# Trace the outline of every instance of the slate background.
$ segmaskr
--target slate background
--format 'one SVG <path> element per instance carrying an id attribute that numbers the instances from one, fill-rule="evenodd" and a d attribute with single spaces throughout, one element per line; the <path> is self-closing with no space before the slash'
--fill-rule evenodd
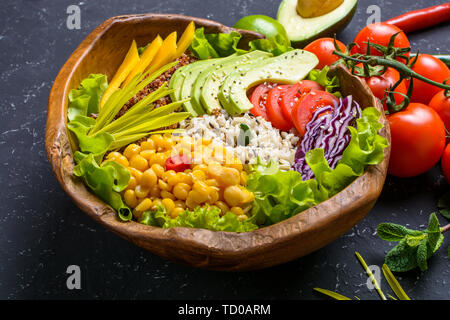
<path id="1" fill-rule="evenodd" d="M 98 25 L 109 17 L 122 14 L 152 12 L 185 14 L 213 19 L 231 26 L 242 16 L 253 14 L 275 15 L 280 1 L 256 0 L 216 1 L 212 0 L 122 1 L 116 0 L 88 1 L 60 0 L 1 1 L 0 11 L 0 187 L 0 299 L 248 299 L 325 299 L 311 289 L 316 286 L 337 291 L 351 297 L 355 295 L 362 299 L 378 299 L 376 292 L 368 289 L 365 284 L 367 279 L 354 255 L 355 250 L 359 251 L 369 264 L 381 265 L 385 254 L 392 245 L 379 239 L 375 233 L 376 225 L 385 221 L 407 224 L 412 228 L 425 227 L 430 213 L 436 210 L 437 199 L 448 187 L 438 167 L 415 179 L 388 179 L 382 195 L 375 207 L 364 220 L 330 245 L 301 259 L 266 270 L 242 273 L 227 273 L 207 271 L 183 266 L 167 261 L 127 242 L 98 225 L 77 208 L 59 186 L 48 163 L 44 148 L 44 140 L 47 100 L 52 83 L 62 65 L 82 40 Z M 411 272 L 398 277 L 410 297 L 417 299 L 450 299 L 450 263 L 446 253 L 450 242 L 447 238 L 441 249 L 429 262 L 429 269 L 426 273 Z M 405 11 L 437 4 L 441 1 L 378 0 L 360 0 L 357 12 L 352 22 L 339 36 L 340 41 L 349 42 L 366 23 L 368 6 L 374 4 L 381 6 L 382 21 Z M 442 26 L 409 35 L 413 48 L 429 53 L 450 53 L 450 27 Z M 82 289 L 70 291 L 66 287 L 66 268 L 72 264 L 79 265 L 82 273 Z M 66 26 L 66 9 L 72 3 L 81 7 L 81 30 L 68 30 Z M 389 293 L 385 280 L 381 286 Z"/>

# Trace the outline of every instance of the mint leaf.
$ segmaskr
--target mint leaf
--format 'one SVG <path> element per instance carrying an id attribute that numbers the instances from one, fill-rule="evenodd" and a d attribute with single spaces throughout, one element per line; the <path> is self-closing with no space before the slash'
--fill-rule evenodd
<path id="1" fill-rule="evenodd" d="M 412 247 L 408 245 L 405 239 L 402 239 L 398 245 L 394 247 L 391 251 L 389 251 L 385 258 L 385 262 L 392 271 L 397 272 L 405 272 L 413 269 L 417 267 L 417 247 Z"/>
<path id="2" fill-rule="evenodd" d="M 377 233 L 380 238 L 386 241 L 399 241 L 403 239 L 406 235 L 418 236 L 422 234 L 422 232 L 415 230 L 411 230 L 404 227 L 404 226 L 392 223 L 382 223 L 378 225 L 377 229 Z"/>
<path id="3" fill-rule="evenodd" d="M 435 213 L 432 213 L 429 218 L 429 223 L 427 229 L 428 232 L 430 233 L 434 233 L 439 232 L 440 234 L 440 229 L 439 222 Z"/>
<path id="4" fill-rule="evenodd" d="M 420 234 L 422 235 L 415 236 L 409 235 L 405 236 L 406 243 L 411 247 L 416 247 L 425 239 L 427 235 L 425 234 Z"/>
<path id="5" fill-rule="evenodd" d="M 417 251 L 417 263 L 422 272 L 428 269 L 427 262 L 428 255 L 427 252 L 428 251 L 427 244 L 427 239 L 423 239 L 418 246 Z"/>

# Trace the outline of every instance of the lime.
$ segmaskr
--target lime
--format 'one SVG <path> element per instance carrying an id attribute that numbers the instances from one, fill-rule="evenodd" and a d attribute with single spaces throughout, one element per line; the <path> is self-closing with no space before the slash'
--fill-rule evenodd
<path id="1" fill-rule="evenodd" d="M 285 29 L 278 21 L 270 17 L 263 15 L 251 15 L 245 17 L 241 19 L 233 26 L 234 28 L 246 30 L 258 32 L 265 35 L 268 38 L 274 38 L 278 35 L 285 41 L 286 45 L 291 45 Z"/>

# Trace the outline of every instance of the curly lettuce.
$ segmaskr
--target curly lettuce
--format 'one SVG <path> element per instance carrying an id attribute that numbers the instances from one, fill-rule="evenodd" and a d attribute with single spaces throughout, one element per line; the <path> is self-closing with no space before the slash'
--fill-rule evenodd
<path id="1" fill-rule="evenodd" d="M 215 231 L 246 232 L 258 229 L 258 226 L 247 220 L 240 221 L 235 214 L 228 212 L 224 215 L 220 217 L 220 209 L 214 206 L 197 207 L 192 211 L 187 209 L 175 218 L 171 218 L 163 206 L 158 206 L 157 210 L 147 211 L 143 213 L 139 222 L 143 224 L 148 225 L 165 228 L 180 227 L 200 228 Z"/>
<path id="2" fill-rule="evenodd" d="M 345 150 L 342 158 L 338 163 L 335 169 L 331 169 L 324 155 L 324 150 L 319 148 L 308 151 L 305 158 L 307 163 L 313 171 L 315 178 L 306 181 L 302 181 L 301 173 L 294 171 L 281 171 L 276 163 L 272 162 L 265 164 L 258 161 L 253 167 L 248 180 L 247 188 L 255 193 L 255 200 L 250 221 L 259 225 L 270 225 L 291 217 L 330 198 L 340 192 L 357 178 L 362 175 L 366 166 L 380 164 L 384 158 L 384 150 L 388 145 L 388 141 L 377 133 L 383 126 L 378 120 L 381 113 L 375 108 L 371 107 L 363 110 L 361 118 L 357 120 L 356 128 L 349 127 L 351 134 L 351 140 L 349 145 Z"/>

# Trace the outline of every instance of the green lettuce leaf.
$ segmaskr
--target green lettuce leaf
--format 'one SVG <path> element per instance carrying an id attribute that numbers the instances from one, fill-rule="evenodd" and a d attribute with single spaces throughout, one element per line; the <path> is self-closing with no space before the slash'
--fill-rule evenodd
<path id="1" fill-rule="evenodd" d="M 249 220 L 259 225 L 268 225 L 279 222 L 320 203 L 340 192 L 364 172 L 365 166 L 378 164 L 384 159 L 384 150 L 388 145 L 388 141 L 377 133 L 383 126 L 377 121 L 381 113 L 376 109 L 371 107 L 363 110 L 361 118 L 357 120 L 356 128 L 350 127 L 352 136 L 349 146 L 345 149 L 344 154 L 335 169 L 331 169 L 325 157 L 323 149 L 312 149 L 305 156 L 306 161 L 314 173 L 315 178 L 307 181 L 302 181 L 301 174 L 295 171 L 281 171 L 276 163 L 271 161 L 265 165 L 258 159 L 257 163 L 251 167 L 251 173 L 248 180 L 247 188 L 256 194 L 252 211 L 253 215 Z"/>
<path id="2" fill-rule="evenodd" d="M 240 221 L 235 214 L 229 212 L 222 216 L 220 216 L 220 209 L 214 206 L 196 207 L 193 211 L 187 210 L 183 212 L 176 218 L 171 218 L 163 206 L 159 206 L 157 210 L 144 212 L 139 222 L 148 225 L 160 227 L 164 228 L 181 227 L 200 228 L 215 231 L 246 232 L 254 230 L 258 228 L 256 225 L 248 221 Z"/>
<path id="3" fill-rule="evenodd" d="M 86 79 L 82 80 L 80 85 L 78 89 L 74 89 L 70 91 L 69 98 L 68 117 L 71 122 L 75 117 L 79 115 L 83 116 L 87 116 L 91 114 L 95 114 L 99 112 L 99 105 L 101 97 L 106 89 L 108 85 L 107 79 L 106 75 L 100 74 L 90 74 Z"/>
<path id="4" fill-rule="evenodd" d="M 98 165 L 93 154 L 89 154 L 80 161 L 78 165 L 74 167 L 73 171 L 75 176 L 82 178 L 85 183 L 93 192 L 96 195 L 117 211 L 121 220 L 126 221 L 131 220 L 132 216 L 131 210 L 123 202 L 120 192 L 126 188 L 129 182 L 130 174 L 128 170 L 123 166 L 113 161 L 106 162 L 101 166 Z"/>
<path id="5" fill-rule="evenodd" d="M 259 50 L 269 52 L 276 56 L 291 50 L 293 50 L 293 48 L 287 45 L 281 36 L 277 35 L 276 37 L 269 39 L 257 39 L 249 42 L 250 51 L 237 48 L 239 42 L 242 37 L 240 33 L 234 31 L 228 34 L 222 33 L 204 34 L 204 28 L 199 28 L 195 30 L 194 38 L 189 49 L 193 54 L 202 60 L 213 58 L 225 57 L 235 53 L 240 54 L 244 54 L 254 50 Z"/>
<path id="6" fill-rule="evenodd" d="M 323 87 L 325 88 L 325 91 L 332 93 L 338 98 L 342 97 L 341 93 L 338 91 L 336 91 L 340 86 L 338 77 L 336 76 L 329 78 L 328 75 L 329 68 L 330 67 L 326 66 L 321 70 L 317 69 L 313 69 L 308 75 L 308 80 L 310 80 L 314 81 L 318 83 Z"/>

